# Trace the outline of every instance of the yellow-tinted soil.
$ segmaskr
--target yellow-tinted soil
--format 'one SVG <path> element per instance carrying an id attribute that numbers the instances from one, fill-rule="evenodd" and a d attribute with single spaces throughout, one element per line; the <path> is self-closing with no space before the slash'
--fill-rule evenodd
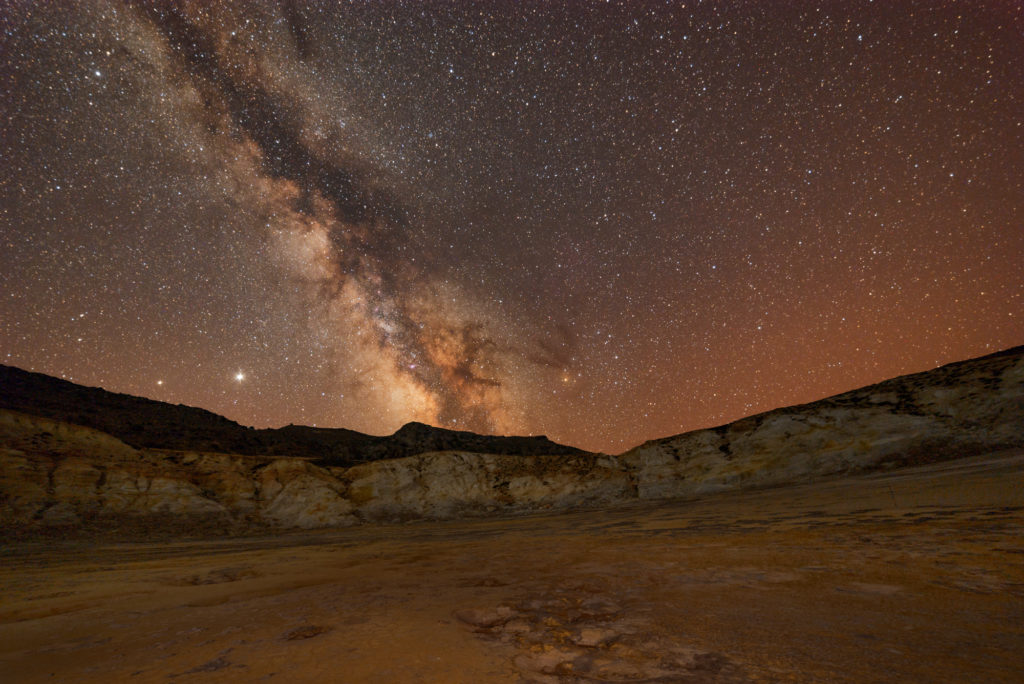
<path id="1" fill-rule="evenodd" d="M 515 519 L 377 526 L 260 538 L 152 544 L 23 543 L 0 550 L 0 680 L 12 682 L 212 681 L 351 682 L 659 681 L 664 682 L 1024 682 L 1024 454 L 1016 452 L 870 476 L 766 491 L 721 495 L 698 501 Z"/>

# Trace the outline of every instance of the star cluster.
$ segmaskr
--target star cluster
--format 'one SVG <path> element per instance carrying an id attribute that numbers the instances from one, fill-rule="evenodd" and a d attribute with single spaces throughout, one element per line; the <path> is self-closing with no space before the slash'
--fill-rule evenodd
<path id="1" fill-rule="evenodd" d="M 257 427 L 304 423 L 384 434 L 411 420 L 482 432 L 537 434 L 593 450 L 618 451 L 644 440 L 706 426 L 1024 343 L 1024 10 L 1014 2 L 471 2 L 8 2 L 1 10 L 0 361 L 109 389 L 200 406 Z"/>

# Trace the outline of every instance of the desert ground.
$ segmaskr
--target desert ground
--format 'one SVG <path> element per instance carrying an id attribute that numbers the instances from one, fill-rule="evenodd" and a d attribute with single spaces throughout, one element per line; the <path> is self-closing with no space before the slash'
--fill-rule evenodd
<path id="1" fill-rule="evenodd" d="M 10 543 L 0 550 L 0 671 L 5 682 L 219 681 L 342 682 L 1018 682 L 1024 680 L 1024 450 L 895 471 L 770 490 L 721 494 L 699 500 L 496 520 L 408 523 L 224 540 L 123 543 L 69 540 Z"/>

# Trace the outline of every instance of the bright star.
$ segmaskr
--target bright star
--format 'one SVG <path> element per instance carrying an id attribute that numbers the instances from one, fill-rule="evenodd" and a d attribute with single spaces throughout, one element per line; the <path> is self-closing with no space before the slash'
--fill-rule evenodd
<path id="1" fill-rule="evenodd" d="M 235 380 L 239 382 L 242 382 L 245 378 L 245 376 L 243 372 L 239 371 L 235 376 Z"/>

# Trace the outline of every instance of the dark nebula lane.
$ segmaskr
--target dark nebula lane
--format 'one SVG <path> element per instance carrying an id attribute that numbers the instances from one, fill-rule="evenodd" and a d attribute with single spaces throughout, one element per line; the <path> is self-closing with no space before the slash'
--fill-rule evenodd
<path id="1" fill-rule="evenodd" d="M 98 0 L 86 3 L 7 2 L 0 11 L 0 241 L 0 362 L 109 389 L 203 407 L 256 427 L 300 423 L 387 433 L 412 420 L 479 432 L 537 434 L 589 449 L 619 451 L 638 443 L 1024 343 L 1024 9 L 1012 2 L 913 2 L 561 3 L 191 2 Z"/>
<path id="2" fill-rule="evenodd" d="M 176 70 L 190 77 L 189 83 L 200 94 L 211 117 L 224 113 L 217 124 L 219 132 L 254 147 L 260 161 L 259 172 L 267 182 L 282 186 L 281 201 L 270 208 L 272 216 L 290 215 L 288 239 L 318 250 L 319 263 L 311 265 L 300 259 L 296 265 L 301 278 L 312 271 L 323 304 L 332 312 L 327 320 L 316 321 L 343 345 L 344 328 L 357 328 L 369 336 L 368 359 L 358 362 L 372 365 L 383 386 L 370 391 L 376 394 L 401 387 L 405 393 L 385 409 L 438 423 L 461 425 L 484 433 L 498 430 L 497 419 L 504 415 L 501 398 L 490 391 L 503 383 L 482 374 L 496 372 L 490 351 L 494 344 L 474 320 L 444 314 L 444 302 L 432 302 L 419 311 L 411 293 L 433 287 L 435 256 L 431 254 L 429 242 L 417 248 L 422 264 L 417 270 L 405 267 L 403 256 L 412 241 L 410 219 L 397 201 L 360 174 L 357 164 L 308 139 L 302 106 L 289 105 L 288 94 L 267 90 L 274 85 L 250 80 L 261 72 L 258 63 L 260 55 L 231 49 L 238 32 L 227 31 L 223 22 L 201 13 L 191 18 L 174 3 L 144 6 L 148 18 L 159 28 L 177 61 Z M 289 22 L 293 35 L 302 34 L 292 5 Z M 237 82 L 232 73 L 242 73 Z"/>

